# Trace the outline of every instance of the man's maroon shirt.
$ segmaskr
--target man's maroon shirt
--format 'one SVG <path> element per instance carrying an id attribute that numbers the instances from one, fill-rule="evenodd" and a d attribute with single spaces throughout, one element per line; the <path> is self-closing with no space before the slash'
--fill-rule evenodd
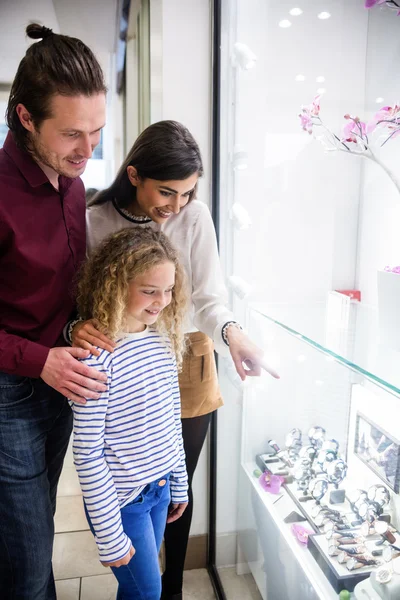
<path id="1" fill-rule="evenodd" d="M 74 179 L 59 176 L 59 191 L 55 190 L 42 170 L 29 154 L 17 147 L 10 132 L 0 152 L 0 372 L 38 378 L 46 361 L 49 349 L 61 343 L 63 328 L 74 312 L 73 285 L 76 272 L 85 256 L 85 199 L 83 182 L 78 178 Z"/>

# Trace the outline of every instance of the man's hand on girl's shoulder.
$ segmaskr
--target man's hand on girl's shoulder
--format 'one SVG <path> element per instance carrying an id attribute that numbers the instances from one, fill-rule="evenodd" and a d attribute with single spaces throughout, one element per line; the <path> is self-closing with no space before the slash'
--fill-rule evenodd
<path id="1" fill-rule="evenodd" d="M 113 352 L 116 344 L 112 340 L 98 330 L 99 325 L 95 319 L 91 319 L 84 321 L 80 321 L 72 328 L 71 337 L 72 345 L 90 351 L 91 354 L 98 356 L 101 352 L 96 348 L 98 347 L 109 352 Z"/>

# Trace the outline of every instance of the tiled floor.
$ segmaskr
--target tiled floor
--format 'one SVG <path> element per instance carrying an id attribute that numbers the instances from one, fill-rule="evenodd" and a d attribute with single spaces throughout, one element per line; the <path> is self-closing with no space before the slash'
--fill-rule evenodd
<path id="1" fill-rule="evenodd" d="M 78 479 L 73 464 L 71 450 L 67 454 L 64 467 L 59 484 L 55 524 L 56 530 L 53 559 L 53 565 L 56 582 L 58 600 L 115 600 L 117 584 L 112 572 L 100 564 L 95 543 L 86 521 Z M 253 582 L 250 576 L 237 576 L 233 567 L 218 570 L 229 600 L 257 600 L 261 599 Z M 214 600 L 215 596 L 206 569 L 185 571 L 184 582 L 184 600 Z"/>

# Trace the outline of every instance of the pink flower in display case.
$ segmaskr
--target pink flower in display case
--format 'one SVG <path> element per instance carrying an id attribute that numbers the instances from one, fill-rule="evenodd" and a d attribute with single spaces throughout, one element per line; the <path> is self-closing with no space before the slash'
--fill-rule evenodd
<path id="1" fill-rule="evenodd" d="M 385 266 L 384 271 L 387 272 L 398 274 L 400 274 L 400 266 L 391 267 L 389 266 Z"/>
<path id="2" fill-rule="evenodd" d="M 320 96 L 316 96 L 311 104 L 302 106 L 299 116 L 302 129 L 322 143 L 327 152 L 340 151 L 370 159 L 381 167 L 392 180 L 400 192 L 400 182 L 391 170 L 376 156 L 375 149 L 383 146 L 400 135 L 400 106 L 396 104 L 392 106 L 382 106 L 368 122 L 355 115 L 345 114 L 340 133 L 336 133 L 326 126 L 320 115 Z"/>
<path id="3" fill-rule="evenodd" d="M 397 14 L 400 15 L 400 4 L 398 1 L 394 0 L 365 0 L 365 8 L 369 9 L 379 5 L 385 5 L 389 8 L 397 11 Z"/>

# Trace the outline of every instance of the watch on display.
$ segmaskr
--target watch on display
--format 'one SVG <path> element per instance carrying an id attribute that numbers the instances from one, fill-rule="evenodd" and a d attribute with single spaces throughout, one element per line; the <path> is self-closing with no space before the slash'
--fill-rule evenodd
<path id="1" fill-rule="evenodd" d="M 326 472 L 328 481 L 338 487 L 341 482 L 345 479 L 347 472 L 347 465 L 343 459 L 339 458 L 325 464 L 324 462 L 324 471 Z"/>
<path id="2" fill-rule="evenodd" d="M 299 489 L 303 491 L 303 493 L 307 491 L 308 485 L 310 481 L 312 476 L 311 466 L 311 462 L 308 458 L 303 458 L 297 460 L 294 465 L 293 470 L 293 476 L 297 483 Z"/>
<path id="3" fill-rule="evenodd" d="M 311 445 L 307 445 L 302 447 L 299 451 L 299 458 L 306 458 L 312 462 L 315 458 L 317 453 L 316 447 Z"/>
<path id="4" fill-rule="evenodd" d="M 315 427 L 311 427 L 308 433 L 310 444 L 318 449 L 320 449 L 325 439 L 326 431 L 323 427 L 317 426 L 313 426 Z"/>
<path id="5" fill-rule="evenodd" d="M 331 451 L 332 452 L 336 454 L 338 453 L 339 447 L 339 443 L 338 441 L 334 439 L 329 439 L 331 440 L 325 440 L 322 444 L 321 450 Z"/>
<path id="6" fill-rule="evenodd" d="M 297 459 L 299 455 L 299 452 L 302 446 L 302 434 L 299 428 L 294 428 L 286 435 L 285 442 L 289 458 L 293 461 Z"/>
<path id="7" fill-rule="evenodd" d="M 318 504 L 326 493 L 328 489 L 328 481 L 324 478 L 320 478 L 318 479 L 312 479 L 309 484 L 309 492 Z"/>
<path id="8" fill-rule="evenodd" d="M 386 584 L 390 582 L 392 578 L 393 574 L 392 570 L 385 565 L 382 565 L 376 572 L 376 581 L 380 584 Z"/>
<path id="9" fill-rule="evenodd" d="M 372 566 L 377 564 L 376 560 L 370 559 L 369 559 L 359 556 L 356 557 L 353 557 L 349 558 L 346 564 L 347 569 L 350 571 L 356 570 L 366 566 Z"/>
<path id="10" fill-rule="evenodd" d="M 352 511 L 356 514 L 358 514 L 358 509 L 359 505 L 365 503 L 368 499 L 367 492 L 361 489 L 357 489 L 348 493 L 348 498 Z"/>
<path id="11" fill-rule="evenodd" d="M 372 506 L 371 504 L 366 501 L 359 503 L 357 511 L 358 515 L 362 521 L 366 521 L 371 524 L 375 522 L 380 515 L 378 511 L 376 506 Z"/>
<path id="12" fill-rule="evenodd" d="M 337 453 L 329 449 L 321 449 L 318 453 L 316 459 L 316 461 L 322 471 L 325 472 L 328 464 L 333 461 L 337 459 Z"/>
<path id="13" fill-rule="evenodd" d="M 371 502 L 376 502 L 382 507 L 387 506 L 390 502 L 390 493 L 386 486 L 381 484 L 377 484 L 379 485 L 374 485 L 369 488 L 367 494 L 368 500 Z"/>

